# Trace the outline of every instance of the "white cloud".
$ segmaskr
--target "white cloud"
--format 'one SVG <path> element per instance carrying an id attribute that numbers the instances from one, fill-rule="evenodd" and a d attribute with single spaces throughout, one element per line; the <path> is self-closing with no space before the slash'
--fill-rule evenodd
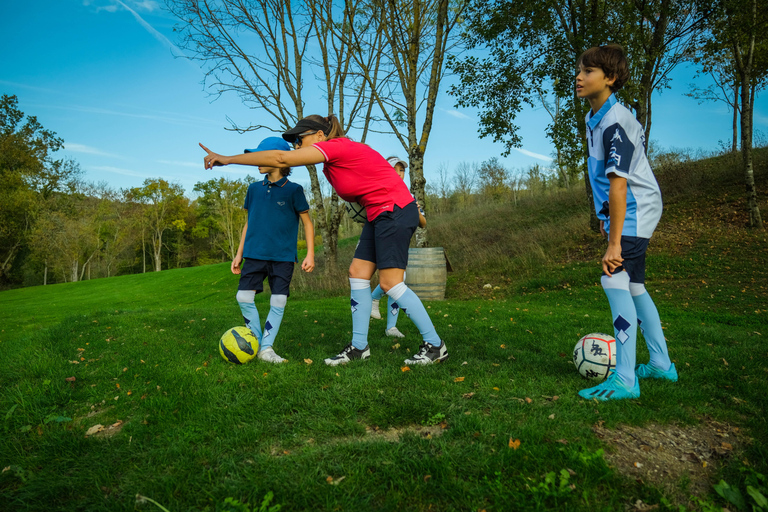
<path id="1" fill-rule="evenodd" d="M 114 158 L 123 158 L 118 155 L 106 152 L 93 147 L 81 144 L 73 143 L 65 143 L 64 148 L 66 150 L 78 153 L 83 153 Z"/>
<path id="2" fill-rule="evenodd" d="M 551 157 L 533 152 L 525 149 L 517 148 L 512 148 L 516 151 L 527 156 L 537 159 L 549 162 L 553 160 Z"/>
<path id="3" fill-rule="evenodd" d="M 164 45 L 169 48 L 174 56 L 183 56 L 183 52 L 166 37 L 158 31 L 142 18 L 136 11 L 121 0 L 116 0 L 116 3 L 123 7 L 126 10 L 130 12 L 143 28 L 149 32 L 156 39 Z M 151 11 L 158 7 L 155 2 L 145 0 L 144 2 L 138 3 L 136 4 L 138 8 Z"/>
<path id="4" fill-rule="evenodd" d="M 88 168 L 95 171 L 101 171 L 113 173 L 128 176 L 144 178 L 152 177 L 149 174 L 127 169 L 123 169 L 115 167 L 109 166 L 93 166 Z"/>
<path id="5" fill-rule="evenodd" d="M 449 115 L 453 117 L 455 117 L 459 119 L 468 120 L 472 118 L 456 110 L 440 109 L 442 110 Z"/>
<path id="6" fill-rule="evenodd" d="M 187 167 L 194 168 L 203 169 L 202 155 L 200 162 L 188 162 L 178 161 L 158 160 L 157 162 L 161 164 L 173 166 Z"/>

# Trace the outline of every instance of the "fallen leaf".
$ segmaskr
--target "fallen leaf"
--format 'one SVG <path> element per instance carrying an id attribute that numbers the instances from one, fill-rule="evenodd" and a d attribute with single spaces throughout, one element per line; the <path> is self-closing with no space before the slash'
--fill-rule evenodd
<path id="1" fill-rule="evenodd" d="M 463 382 L 465 379 L 465 377 L 456 377 L 454 380 L 454 382 Z"/>
<path id="2" fill-rule="evenodd" d="M 79 348 L 76 350 L 82 352 L 86 350 L 83 348 Z"/>
<path id="3" fill-rule="evenodd" d="M 500 348 L 505 349 L 506 349 L 506 345 L 505 344 L 501 344 L 500 347 Z"/>
<path id="4" fill-rule="evenodd" d="M 304 359 L 304 361 L 307 365 L 311 365 L 313 362 L 312 360 L 307 358 L 308 359 Z"/>
<path id="5" fill-rule="evenodd" d="M 76 381 L 76 377 L 72 376 L 74 377 L 69 377 L 65 378 L 65 381 L 70 382 L 74 382 Z"/>
<path id="6" fill-rule="evenodd" d="M 462 398 L 469 399 L 471 399 L 474 395 L 476 393 L 472 392 L 470 392 L 462 395 Z"/>
<path id="7" fill-rule="evenodd" d="M 404 372 L 410 371 L 410 368 L 407 366 L 403 366 L 405 367 L 401 367 L 401 371 Z"/>
<path id="8" fill-rule="evenodd" d="M 729 364 L 723 357 L 722 360 L 725 366 L 729 366 Z"/>
<path id="9" fill-rule="evenodd" d="M 391 347 L 393 348 L 391 349 L 395 350 L 399 349 L 401 344 L 397 343 Z"/>
<path id="10" fill-rule="evenodd" d="M 100 424 L 98 424 L 93 426 L 87 430 L 85 436 L 88 436 L 93 435 L 103 430 L 104 430 L 104 426 Z"/>
<path id="11" fill-rule="evenodd" d="M 333 485 L 338 485 L 344 478 L 345 480 L 345 475 L 335 479 L 331 476 L 328 476 L 326 480 L 328 484 Z"/>
<path id="12" fill-rule="evenodd" d="M 565 439 L 560 439 L 555 442 L 566 445 L 568 444 L 568 441 Z"/>
<path id="13" fill-rule="evenodd" d="M 427 482 L 430 478 L 431 480 L 431 475 L 425 475 L 423 479 L 424 482 Z"/>
<path id="14" fill-rule="evenodd" d="M 555 419 L 555 414 L 552 414 L 548 416 L 548 419 L 552 420 Z"/>
<path id="15" fill-rule="evenodd" d="M 640 468 L 643 466 L 642 463 L 636 462 L 634 464 L 635 467 Z"/>
<path id="16" fill-rule="evenodd" d="M 529 404 L 531 404 L 533 400 L 531 398 L 527 397 L 526 396 L 525 401 Z"/>
<path id="17" fill-rule="evenodd" d="M 501 390 L 497 387 L 493 387 L 493 390 L 497 391 Z"/>
<path id="18" fill-rule="evenodd" d="M 124 369 L 123 367 L 123 372 L 125 372 L 129 369 L 126 367 Z"/>
<path id="19" fill-rule="evenodd" d="M 726 442 L 722 442 L 721 447 L 726 450 L 732 450 L 733 448 L 731 444 Z"/>
<path id="20" fill-rule="evenodd" d="M 514 439 L 510 438 L 509 441 L 508 445 L 510 449 L 516 450 L 518 449 L 521 443 L 522 442 L 518 439 Z"/>
<path id="21" fill-rule="evenodd" d="M 111 428 L 116 428 L 123 424 L 123 422 L 122 420 L 118 420 L 118 421 L 111 425 Z"/>

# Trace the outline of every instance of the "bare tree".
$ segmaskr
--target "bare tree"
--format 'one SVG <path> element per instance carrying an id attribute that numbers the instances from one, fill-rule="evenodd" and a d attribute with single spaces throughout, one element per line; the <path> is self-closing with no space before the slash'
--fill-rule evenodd
<path id="1" fill-rule="evenodd" d="M 330 37 L 334 27 L 343 32 L 347 17 L 343 9 L 333 9 L 333 0 L 320 0 L 311 4 L 293 3 L 289 0 L 166 0 L 167 8 L 180 19 L 181 47 L 189 52 L 193 60 L 201 61 L 207 66 L 206 83 L 215 95 L 235 92 L 245 104 L 259 112 L 259 122 L 246 126 L 239 126 L 232 120 L 230 129 L 241 132 L 265 128 L 278 132 L 292 128 L 298 119 L 305 117 L 305 99 L 319 97 L 312 86 L 307 89 L 307 78 L 315 71 L 322 82 L 329 113 L 338 112 L 339 119 L 345 129 L 353 125 L 356 119 L 366 117 L 368 102 L 362 100 L 368 96 L 367 85 L 353 79 L 349 72 L 353 50 L 346 46 L 345 40 Z M 338 229 L 341 213 L 338 196 L 332 190 L 330 203 L 324 200 L 316 167 L 307 165 L 310 177 L 311 189 L 317 211 L 317 230 L 322 234 L 325 257 L 332 263 L 336 262 Z M 324 23 L 317 23 L 321 15 L 328 16 Z"/>
<path id="2" fill-rule="evenodd" d="M 390 128 L 408 154 L 412 193 L 420 204 L 425 204 L 426 182 L 424 175 L 424 156 L 431 132 L 437 96 L 446 73 L 446 57 L 456 49 L 457 35 L 454 29 L 461 22 L 468 0 L 364 0 L 362 9 L 356 0 L 345 0 L 345 8 L 348 12 L 354 10 L 366 14 L 366 23 L 352 23 L 350 36 L 363 55 L 370 55 L 374 44 L 383 38 L 385 50 L 381 54 L 380 68 L 372 68 L 370 62 L 356 56 L 355 61 L 362 76 L 368 84 L 379 109 Z M 427 230 L 423 229 L 416 232 L 417 245 L 422 247 L 427 245 Z"/>
<path id="3" fill-rule="evenodd" d="M 454 172 L 453 187 L 458 196 L 460 207 L 465 208 L 470 205 L 472 195 L 475 190 L 476 183 L 478 178 L 478 169 L 477 164 L 470 164 L 466 162 L 460 162 L 457 166 Z"/>

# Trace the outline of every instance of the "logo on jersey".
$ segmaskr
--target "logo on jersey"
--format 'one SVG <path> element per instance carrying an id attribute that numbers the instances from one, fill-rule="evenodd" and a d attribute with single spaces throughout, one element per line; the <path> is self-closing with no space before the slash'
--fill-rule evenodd
<path id="1" fill-rule="evenodd" d="M 611 139 L 611 142 L 613 142 L 617 140 L 620 142 L 623 142 L 623 140 L 622 140 L 619 128 L 616 128 L 616 129 Z"/>
<path id="2" fill-rule="evenodd" d="M 352 313 L 355 313 L 357 310 L 357 306 L 360 304 L 353 298 L 351 298 L 351 309 Z"/>
<path id="3" fill-rule="evenodd" d="M 615 145 L 610 148 L 609 154 L 609 158 L 607 166 L 609 166 L 613 163 L 616 167 L 619 167 L 621 162 L 621 155 L 618 154 Z"/>
<path id="4" fill-rule="evenodd" d="M 265 338 L 269 337 L 270 333 L 271 330 L 273 326 L 272 325 L 269 321 L 266 321 L 264 328 L 263 334 L 263 338 Z"/>
<path id="5" fill-rule="evenodd" d="M 613 324 L 616 331 L 616 337 L 623 345 L 629 338 L 628 329 L 632 326 L 623 316 L 619 315 L 616 319 Z"/>
<path id="6" fill-rule="evenodd" d="M 395 301 L 392 305 L 390 312 L 391 315 L 393 316 L 397 316 L 400 308 L 398 304 Z"/>
<path id="7" fill-rule="evenodd" d="M 283 206 L 287 203 L 284 201 L 279 201 L 276 203 L 280 206 Z"/>

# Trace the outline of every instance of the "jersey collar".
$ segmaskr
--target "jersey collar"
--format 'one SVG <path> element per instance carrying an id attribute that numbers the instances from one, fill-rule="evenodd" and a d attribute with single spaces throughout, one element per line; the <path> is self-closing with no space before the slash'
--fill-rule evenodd
<path id="1" fill-rule="evenodd" d="M 590 109 L 589 116 L 590 116 L 587 122 L 588 127 L 592 130 L 597 126 L 604 116 L 617 102 L 615 95 L 612 93 L 597 113 L 593 114 Z"/>
<path id="2" fill-rule="evenodd" d="M 273 186 L 282 187 L 286 184 L 287 180 L 288 182 L 287 177 L 283 176 L 281 179 L 274 183 L 269 181 L 268 176 L 265 176 L 264 181 L 263 179 L 262 185 L 267 186 Z"/>

